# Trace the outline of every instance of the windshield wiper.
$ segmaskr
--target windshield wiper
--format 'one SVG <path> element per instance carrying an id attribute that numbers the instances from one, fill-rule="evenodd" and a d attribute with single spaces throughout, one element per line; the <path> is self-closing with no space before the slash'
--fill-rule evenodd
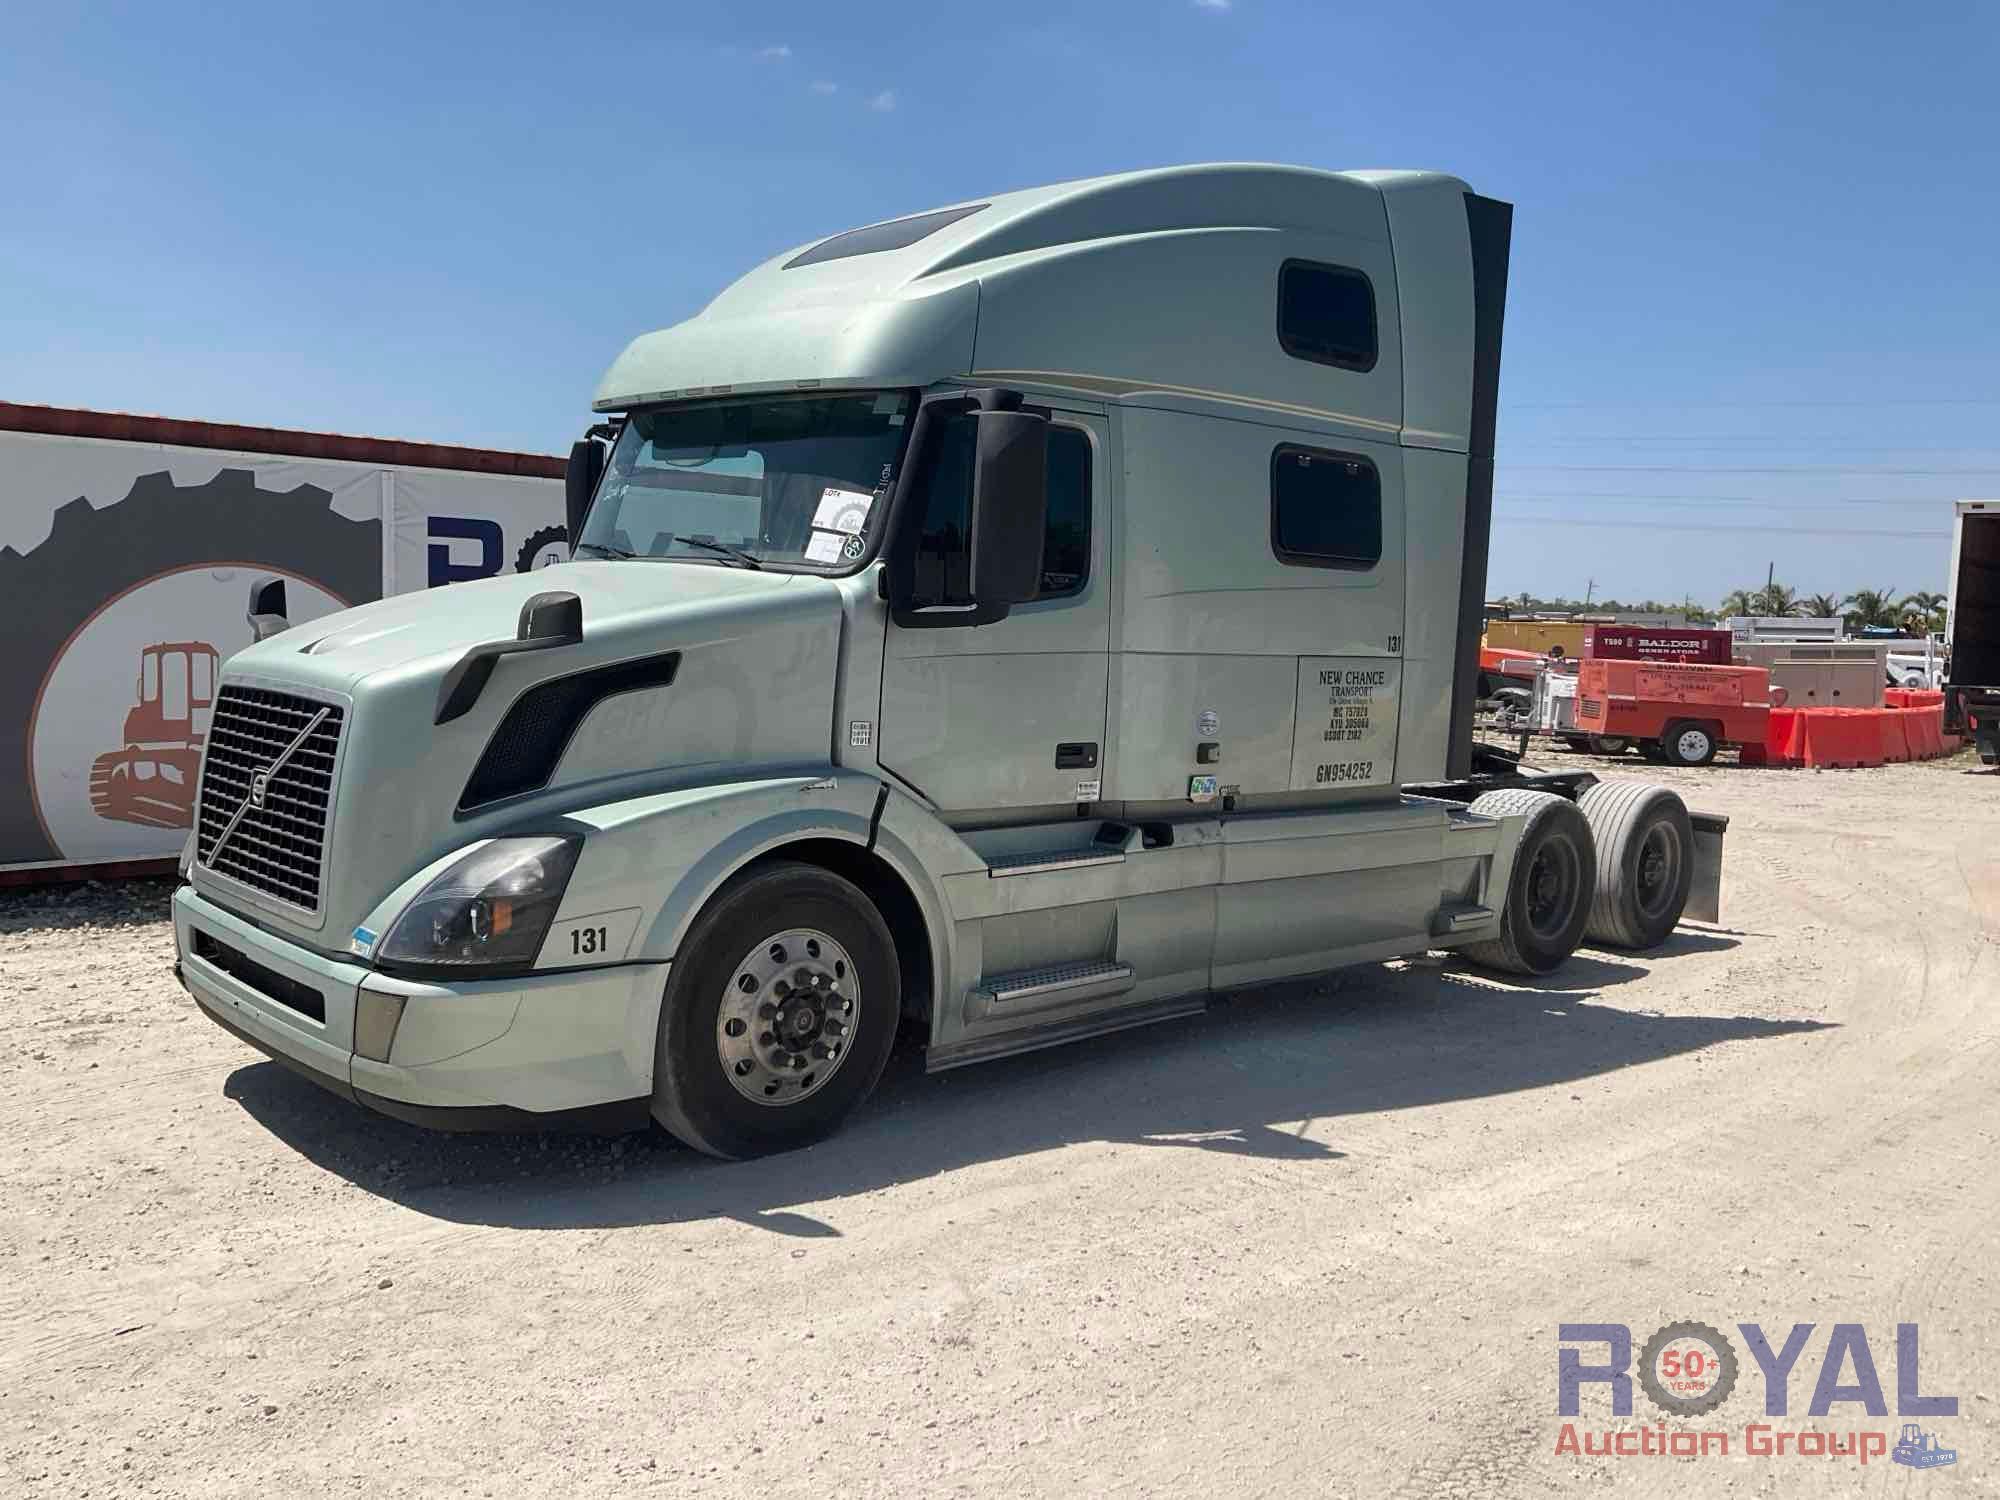
<path id="1" fill-rule="evenodd" d="M 691 546 L 707 549 L 734 559 L 752 570 L 762 570 L 762 564 L 752 554 L 730 545 L 708 539 L 686 536 L 677 536 L 672 539 Z"/>
<path id="2" fill-rule="evenodd" d="M 637 553 L 603 543 L 580 542 L 577 551 L 586 548 L 609 557 L 623 560 L 638 557 Z"/>

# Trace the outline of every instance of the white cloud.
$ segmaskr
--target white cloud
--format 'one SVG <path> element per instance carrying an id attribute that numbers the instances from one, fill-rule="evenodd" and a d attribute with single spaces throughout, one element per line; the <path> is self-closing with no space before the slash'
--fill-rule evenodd
<path id="1" fill-rule="evenodd" d="M 780 44 L 762 48 L 754 55 L 760 60 L 786 60 L 792 56 L 792 49 L 787 45 Z"/>
<path id="2" fill-rule="evenodd" d="M 889 112 L 895 110 L 897 103 L 897 98 L 894 91 L 885 89 L 871 97 L 868 101 L 868 107 L 872 110 L 878 112 Z"/>
<path id="3" fill-rule="evenodd" d="M 838 85 L 831 81 L 819 80 L 814 82 L 809 86 L 812 93 L 823 96 L 830 96 L 838 91 Z"/>
<path id="4" fill-rule="evenodd" d="M 1213 12 L 1224 12 L 1231 9 L 1233 0 L 1193 0 L 1194 7 Z"/>

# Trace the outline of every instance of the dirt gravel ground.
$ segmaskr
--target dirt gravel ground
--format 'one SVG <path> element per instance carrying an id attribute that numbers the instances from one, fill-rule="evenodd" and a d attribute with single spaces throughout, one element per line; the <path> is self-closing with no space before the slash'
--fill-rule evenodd
<path id="1" fill-rule="evenodd" d="M 724 1166 L 658 1138 L 445 1137 L 367 1116 L 265 1062 L 201 1017 L 171 979 L 165 883 L 0 894 L 0 1493 L 11 1496 L 1038 1495 L 1338 1496 L 2000 1492 L 2000 1099 L 2000 780 L 1966 760 L 1857 772 L 1663 771 L 1698 806 L 1731 814 L 1723 926 L 1684 929 L 1656 956 L 1586 952 L 1542 986 L 1501 985 L 1439 958 L 1225 996 L 1204 1018 L 931 1078 L 905 1053 L 866 1112 L 837 1140 L 779 1160 Z M 1622 1321 L 1637 1338 L 1675 1319 L 1819 1325 L 1794 1382 L 1791 1426 L 1895 1428 L 1894 1324 L 1921 1324 L 1924 1392 L 1958 1395 L 1960 1415 L 1929 1424 L 1960 1457 L 1946 1475 L 1847 1460 L 1580 1458 L 1556 1454 L 1557 1324 Z M 1892 1415 L 1801 1418 L 1832 1322 L 1867 1326 Z M 1706 1424 L 1738 1433 L 1761 1413 L 1747 1357 L 1743 1386 Z"/>

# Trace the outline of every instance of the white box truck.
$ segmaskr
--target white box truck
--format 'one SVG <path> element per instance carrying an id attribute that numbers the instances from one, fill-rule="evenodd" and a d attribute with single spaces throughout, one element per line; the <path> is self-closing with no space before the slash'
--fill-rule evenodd
<path id="1" fill-rule="evenodd" d="M 1581 939 L 1653 947 L 1687 910 L 1713 917 L 1722 830 L 1660 787 L 1527 772 L 1471 743 L 1511 209 L 1442 174 L 1200 165 L 1012 192 L 830 236 L 756 267 L 688 322 L 637 338 L 610 367 L 568 468 L 573 563 L 286 627 L 280 587 L 252 591 L 260 640 L 224 665 L 175 915 L 180 977 L 209 1016 L 273 1057 L 363 1105 L 445 1127 L 660 1123 L 700 1150 L 743 1157 L 826 1134 L 870 1092 L 903 1026 L 941 1069 L 1198 1011 L 1212 991 L 1439 948 L 1530 977 L 1560 965 Z"/>
<path id="2" fill-rule="evenodd" d="M 2000 500 L 1961 500 L 1956 502 L 1946 631 L 1945 726 L 1947 732 L 1970 735 L 1983 762 L 2000 765 Z"/>

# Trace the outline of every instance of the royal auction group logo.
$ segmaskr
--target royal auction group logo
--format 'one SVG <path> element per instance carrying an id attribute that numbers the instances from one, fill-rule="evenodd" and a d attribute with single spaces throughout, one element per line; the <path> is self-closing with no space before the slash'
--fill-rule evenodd
<path id="1" fill-rule="evenodd" d="M 1882 1376 L 1864 1324 L 1834 1323 L 1821 1347 L 1805 1413 L 1814 1425 L 1790 1425 L 1793 1389 L 1811 1372 L 1815 1324 L 1794 1324 L 1776 1348 L 1760 1323 L 1735 1324 L 1748 1364 L 1740 1360 L 1735 1340 L 1711 1323 L 1684 1320 L 1665 1323 L 1636 1347 L 1632 1329 L 1623 1323 L 1565 1323 L 1558 1328 L 1558 1415 L 1569 1420 L 1583 1416 L 1587 1388 L 1601 1387 L 1613 1419 L 1633 1416 L 1635 1384 L 1660 1415 L 1638 1425 L 1595 1427 L 1565 1419 L 1555 1440 L 1556 1455 L 1611 1458 L 1744 1456 L 1768 1459 L 1895 1463 L 1922 1470 L 1955 1464 L 1959 1454 L 1914 1419 L 1895 1428 L 1861 1424 L 1892 1415 Z M 1921 1392 L 1919 1325 L 1897 1323 L 1892 1374 L 1897 1418 L 1949 1418 L 1958 1415 L 1958 1398 Z M 1670 1425 L 1670 1420 L 1704 1418 L 1731 1400 L 1752 1370 L 1761 1383 L 1762 1417 L 1733 1428 L 1720 1424 Z"/>

